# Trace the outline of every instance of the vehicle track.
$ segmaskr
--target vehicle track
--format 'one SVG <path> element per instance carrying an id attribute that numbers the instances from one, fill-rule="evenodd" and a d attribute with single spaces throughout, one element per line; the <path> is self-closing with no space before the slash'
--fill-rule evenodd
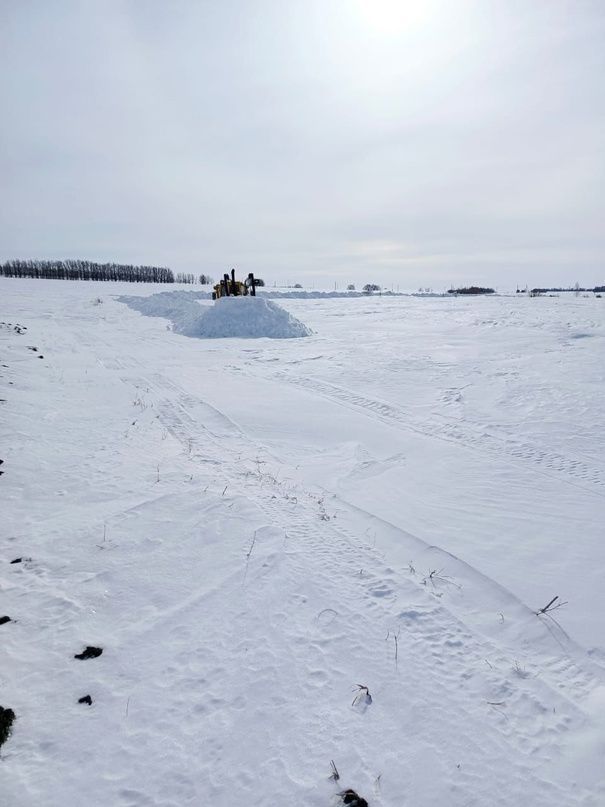
<path id="1" fill-rule="evenodd" d="M 486 452 L 498 457 L 516 460 L 524 460 L 534 463 L 542 473 L 562 475 L 568 483 L 595 490 L 600 494 L 605 491 L 605 470 L 589 465 L 581 460 L 538 448 L 529 443 L 508 439 L 503 439 L 487 432 L 478 430 L 458 422 L 421 421 L 404 408 L 364 396 L 329 383 L 304 377 L 294 377 L 281 371 L 271 376 L 276 380 L 288 383 L 354 409 L 403 429 L 429 437 L 443 440 L 469 448 Z"/>
<path id="2" fill-rule="evenodd" d="M 250 491 L 250 496 L 268 517 L 270 523 L 280 526 L 288 535 L 306 543 L 311 551 L 319 557 L 338 550 L 339 564 L 346 564 L 352 577 L 377 563 L 378 553 L 370 546 L 366 533 L 356 534 L 332 518 L 326 511 L 324 502 L 331 495 L 326 491 L 324 496 L 297 489 L 292 492 L 271 475 L 251 470 L 263 449 L 242 432 L 239 427 L 220 412 L 159 374 L 137 381 L 156 395 L 155 408 L 164 426 L 181 444 L 193 460 L 218 468 L 232 490 Z M 557 626 L 543 623 L 543 636 L 556 650 L 535 653 L 535 663 L 555 687 L 564 687 L 574 694 L 573 698 L 579 705 L 601 676 L 601 667 L 583 662 L 584 651 L 573 643 Z M 468 582 L 464 597 L 479 598 L 482 609 L 496 615 L 502 607 L 503 596 L 511 611 L 520 619 L 533 621 L 536 615 L 510 592 L 452 555 L 388 525 L 388 529 L 401 532 L 401 540 L 413 541 L 417 557 L 425 552 L 433 566 L 459 567 Z M 451 588 L 449 593 L 437 592 L 437 600 L 451 612 L 453 618 L 464 623 L 468 602 L 457 603 Z M 420 576 L 411 579 L 401 569 L 398 573 L 398 588 L 404 580 L 415 591 L 425 593 L 428 589 Z M 373 597 L 388 599 L 394 589 L 387 591 L 379 587 Z M 374 515 L 363 510 L 361 514 L 370 522 L 381 523 Z M 518 647 L 518 656 L 525 657 L 529 649 Z M 368 578 L 361 576 L 364 586 Z M 386 575 L 394 576 L 393 568 Z"/>
<path id="3" fill-rule="evenodd" d="M 515 790 L 496 760 L 513 756 L 518 762 L 513 778 L 536 777 L 536 764 L 545 765 L 562 751 L 568 729 L 584 724 L 582 701 L 592 682 L 570 659 L 560 660 L 541 677 L 515 675 L 507 653 L 464 623 L 444 592 L 435 593 L 415 579 L 389 567 L 367 541 L 331 520 L 327 520 L 315 500 L 303 493 L 296 500 L 286 495 L 277 479 L 249 472 L 259 449 L 228 418 L 163 377 L 155 376 L 140 380 L 149 390 L 162 423 L 193 460 L 216 465 L 232 488 L 255 502 L 271 526 L 280 528 L 284 536 L 280 546 L 271 538 L 261 538 L 250 559 L 250 572 L 242 554 L 242 577 L 246 608 L 239 602 L 226 604 L 229 620 L 244 636 L 252 614 L 267 612 L 273 578 L 284 587 L 284 599 L 298 599 L 299 607 L 284 604 L 284 612 L 266 613 L 270 629 L 266 645 L 254 659 L 253 672 L 266 689 L 281 676 L 275 665 L 288 652 L 296 662 L 283 706 L 300 691 L 330 692 L 330 679 L 346 680 L 366 657 L 369 676 L 383 698 L 392 697 L 400 704 L 385 717 L 384 733 L 396 743 L 406 723 L 405 691 L 420 692 L 417 707 L 432 715 L 418 741 L 439 754 L 440 727 L 461 737 L 461 747 L 471 748 L 489 773 L 489 793 L 481 783 L 482 771 L 468 771 L 462 788 L 474 794 L 475 801 L 453 799 L 452 804 L 504 804 Z M 215 636 L 211 628 L 198 655 L 187 659 L 187 672 L 193 681 L 202 672 L 211 647 L 216 668 L 212 690 L 213 709 L 226 709 L 231 693 L 240 692 L 248 674 L 229 646 L 234 637 Z M 205 590 L 198 596 L 193 592 L 159 624 L 159 631 L 178 631 L 183 607 L 202 616 L 210 598 L 221 594 Z M 325 709 L 309 709 L 309 722 L 301 731 L 320 729 L 330 736 L 342 736 L 342 731 Z M 544 779 L 544 805 L 562 796 L 556 783 Z M 311 618 L 313 595 L 330 606 Z M 483 725 L 484 739 L 480 748 L 473 738 L 473 726 Z M 374 758 L 360 736 L 356 741 L 361 757 Z M 378 632 L 388 661 L 377 662 Z M 177 663 L 169 669 L 175 683 L 183 673 Z M 400 661 L 394 664 L 394 636 L 398 636 Z M 182 639 L 188 647 L 196 644 L 188 632 Z M 468 713 L 468 689 L 475 707 Z M 448 695 L 432 701 L 432 692 Z M 258 708 L 268 708 L 260 694 Z M 234 656 L 233 663 L 225 664 L 224 657 Z M 212 417 L 212 429 L 206 424 L 209 413 Z M 158 630 L 157 619 L 149 630 Z M 341 718 L 348 727 L 349 715 Z M 288 632 L 279 629 L 288 622 Z"/>

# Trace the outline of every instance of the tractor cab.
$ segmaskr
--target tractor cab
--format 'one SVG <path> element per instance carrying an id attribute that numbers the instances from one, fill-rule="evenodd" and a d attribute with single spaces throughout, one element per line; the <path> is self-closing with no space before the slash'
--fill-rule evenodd
<path id="1" fill-rule="evenodd" d="M 236 296 L 256 295 L 256 283 L 253 273 L 249 273 L 247 278 L 243 281 L 239 281 L 235 279 L 235 270 L 231 269 L 231 276 L 225 272 L 222 280 L 214 286 L 211 299 L 216 300 L 223 297 Z"/>

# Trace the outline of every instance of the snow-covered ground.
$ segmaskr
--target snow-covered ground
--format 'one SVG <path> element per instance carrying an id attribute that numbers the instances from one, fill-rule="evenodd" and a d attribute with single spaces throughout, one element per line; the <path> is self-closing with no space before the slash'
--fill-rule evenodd
<path id="1" fill-rule="evenodd" d="M 0 751 L 0 803 L 9 807 L 330 806 L 339 790 L 351 786 L 374 807 L 602 806 L 605 802 L 605 639 L 603 634 L 605 485 L 605 300 L 580 297 L 282 299 L 279 304 L 314 332 L 304 339 L 198 339 L 176 333 L 167 319 L 142 315 L 116 298 L 165 292 L 166 287 L 0 279 L 0 495 L 1 499 L 0 614 L 12 618 L 0 626 L 0 705 L 16 712 L 12 734 Z M 556 595 L 567 604 L 549 615 L 535 615 Z M 104 650 L 96 659 L 74 659 L 88 645 Z M 372 701 L 356 696 L 356 685 L 368 686 Z M 341 780 L 329 779 L 333 759 Z"/>

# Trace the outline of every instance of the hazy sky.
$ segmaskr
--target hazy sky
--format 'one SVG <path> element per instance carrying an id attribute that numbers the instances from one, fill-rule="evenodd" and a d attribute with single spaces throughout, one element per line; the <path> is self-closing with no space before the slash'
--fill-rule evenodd
<path id="1" fill-rule="evenodd" d="M 0 257 L 76 257 L 167 265 L 178 271 L 221 273 L 232 266 L 279 282 L 326 284 L 368 281 L 412 287 L 478 282 L 502 288 L 527 283 L 605 283 L 605 2 L 546 0 L 295 0 L 129 1 L 0 0 Z"/>

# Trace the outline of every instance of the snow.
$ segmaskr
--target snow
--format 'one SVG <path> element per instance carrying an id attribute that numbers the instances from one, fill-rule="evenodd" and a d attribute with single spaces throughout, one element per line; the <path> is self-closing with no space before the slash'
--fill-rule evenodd
<path id="1" fill-rule="evenodd" d="M 352 787 L 374 807 L 604 805 L 605 642 L 602 633 L 605 487 L 603 403 L 605 306 L 596 298 L 372 298 L 283 300 L 283 308 L 313 329 L 305 340 L 190 339 L 165 322 L 204 322 L 212 306 L 189 291 L 173 294 L 169 314 L 161 288 L 113 284 L 0 279 L 0 439 L 2 514 L 0 612 L 13 620 L 0 626 L 0 705 L 15 711 L 14 730 L 0 752 L 0 802 L 14 807 L 249 805 L 336 805 L 338 791 Z M 556 595 L 568 604 L 544 617 L 535 613 Z M 98 659 L 74 659 L 88 645 L 103 648 Z M 136 294 L 148 317 L 118 301 Z M 358 685 L 368 686 L 372 703 L 356 697 Z M 341 780 L 330 780 L 333 759 Z"/>
<path id="2" fill-rule="evenodd" d="M 261 297 L 227 297 L 217 300 L 205 314 L 200 322 L 199 335 L 208 338 L 234 337 L 245 338 L 267 337 L 277 339 L 284 339 L 308 336 L 312 333 L 306 326 L 277 304 Z"/>
<path id="3" fill-rule="evenodd" d="M 198 302 L 202 294 L 194 292 L 177 291 L 161 293 L 146 297 L 124 296 L 119 299 L 139 312 L 149 316 L 157 316 L 167 318 L 172 322 L 173 329 L 176 333 L 199 338 L 262 338 L 284 339 L 309 336 L 311 332 L 306 326 L 278 305 L 262 297 L 227 297 L 219 299 L 210 307 L 201 308 Z"/>

